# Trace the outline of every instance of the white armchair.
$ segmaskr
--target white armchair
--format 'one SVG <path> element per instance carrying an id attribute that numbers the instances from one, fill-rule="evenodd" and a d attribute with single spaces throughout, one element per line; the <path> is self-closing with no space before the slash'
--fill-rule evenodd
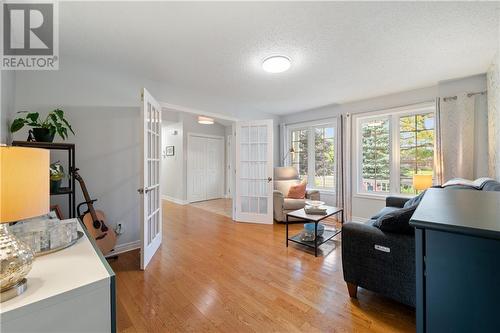
<path id="1" fill-rule="evenodd" d="M 284 222 L 286 213 L 303 208 L 306 200 L 320 200 L 320 193 L 316 190 L 307 190 L 305 199 L 295 199 L 287 198 L 288 193 L 291 186 L 299 184 L 301 181 L 297 169 L 294 167 L 276 167 L 274 170 L 274 186 L 273 199 L 274 219 L 279 222 Z"/>

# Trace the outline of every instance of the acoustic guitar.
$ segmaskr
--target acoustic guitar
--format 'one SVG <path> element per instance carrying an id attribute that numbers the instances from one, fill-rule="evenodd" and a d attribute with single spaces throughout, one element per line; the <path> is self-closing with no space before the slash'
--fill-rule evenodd
<path id="1" fill-rule="evenodd" d="M 116 244 L 117 236 L 114 230 L 108 227 L 105 222 L 106 218 L 104 213 L 99 210 L 95 210 L 93 204 L 98 199 L 91 199 L 86 187 L 85 183 L 81 176 L 78 173 L 79 168 L 72 171 L 74 177 L 79 183 L 83 193 L 85 201 L 78 205 L 78 214 L 91 235 L 95 240 L 97 245 L 103 254 L 105 255 L 111 251 Z M 86 212 L 80 213 L 80 207 L 85 204 L 87 208 Z"/>

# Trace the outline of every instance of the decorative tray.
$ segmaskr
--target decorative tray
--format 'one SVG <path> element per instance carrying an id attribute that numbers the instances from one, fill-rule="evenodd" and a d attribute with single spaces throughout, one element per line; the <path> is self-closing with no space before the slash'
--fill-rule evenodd
<path id="1" fill-rule="evenodd" d="M 75 244 L 78 240 L 82 238 L 84 234 L 82 231 L 77 231 L 77 238 L 70 242 L 66 244 L 56 248 L 46 250 L 36 253 L 35 252 L 35 257 L 37 257 L 45 255 L 59 251 L 69 247 Z"/>

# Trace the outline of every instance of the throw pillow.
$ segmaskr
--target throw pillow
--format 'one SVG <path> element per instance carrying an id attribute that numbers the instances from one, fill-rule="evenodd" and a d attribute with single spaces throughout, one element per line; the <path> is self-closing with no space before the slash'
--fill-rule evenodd
<path id="1" fill-rule="evenodd" d="M 299 184 L 295 185 L 293 185 L 289 188 L 289 192 L 288 193 L 287 198 L 296 199 L 304 199 L 305 197 L 306 191 L 306 187 L 307 183 L 308 182 L 304 181 Z"/>
<path id="2" fill-rule="evenodd" d="M 410 220 L 417 207 L 417 205 L 409 207 L 400 209 L 388 213 L 378 218 L 372 225 L 376 227 L 383 231 L 390 232 L 406 234 L 414 234 L 414 228 L 408 224 Z"/>
<path id="3" fill-rule="evenodd" d="M 404 208 L 408 208 L 409 207 L 418 205 L 422 199 L 426 191 L 423 191 L 423 192 L 407 201 L 404 205 Z"/>
<path id="4" fill-rule="evenodd" d="M 375 220 L 387 214 L 396 210 L 398 210 L 402 208 L 392 207 L 383 207 L 378 213 L 371 217 L 372 220 Z"/>

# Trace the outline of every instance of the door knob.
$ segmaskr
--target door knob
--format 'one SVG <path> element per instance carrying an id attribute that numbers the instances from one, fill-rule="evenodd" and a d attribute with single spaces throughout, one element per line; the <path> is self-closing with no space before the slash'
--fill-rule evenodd
<path id="1" fill-rule="evenodd" d="M 141 194 L 147 193 L 151 191 L 153 189 L 146 187 L 142 188 L 139 188 L 137 191 Z"/>
<path id="2" fill-rule="evenodd" d="M 272 181 L 272 178 L 270 177 L 267 178 L 268 183 Z"/>

